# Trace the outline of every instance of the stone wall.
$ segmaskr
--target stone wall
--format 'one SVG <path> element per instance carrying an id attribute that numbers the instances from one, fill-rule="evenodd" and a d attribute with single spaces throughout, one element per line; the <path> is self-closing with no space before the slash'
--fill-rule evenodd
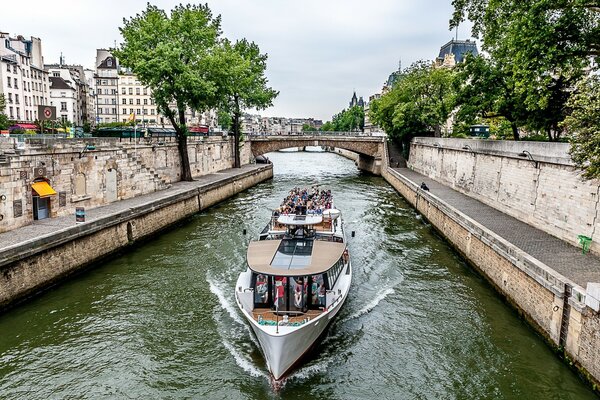
<path id="1" fill-rule="evenodd" d="M 41 238 L 3 251 L 0 257 L 0 311 L 36 293 L 54 283 L 63 280 L 71 274 L 167 227 L 201 210 L 272 177 L 273 172 L 271 164 L 252 170 L 243 172 L 231 178 L 226 178 L 209 185 L 196 185 L 183 190 L 168 191 L 160 198 L 135 207 L 119 210 L 91 222 L 66 228 L 58 231 L 50 237 Z"/>
<path id="2" fill-rule="evenodd" d="M 161 190 L 180 180 L 180 167 L 177 145 L 174 138 L 143 138 L 135 142 L 126 139 L 110 138 L 76 139 L 37 139 L 18 142 L 16 138 L 0 138 L 0 147 L 4 157 L 0 157 L 0 198 L 0 233 L 30 224 L 33 220 L 33 201 L 31 185 L 35 181 L 46 180 L 59 194 L 50 198 L 50 217 L 73 214 L 76 207 L 91 208 Z M 188 152 L 193 176 L 197 177 L 233 167 L 232 138 L 212 137 L 189 137 Z M 242 148 L 241 159 L 244 165 L 251 161 L 250 145 L 246 142 Z"/>
<path id="3" fill-rule="evenodd" d="M 591 251 L 600 255 L 600 182 L 596 180 L 588 181 L 582 180 L 579 172 L 574 166 L 568 154 L 569 145 L 564 143 L 522 142 L 461 139 L 416 138 L 411 145 L 409 168 L 432 178 L 569 243 L 578 246 L 578 234 L 593 238 Z"/>
<path id="4" fill-rule="evenodd" d="M 552 270 L 547 266 L 446 203 L 430 192 L 421 190 L 418 185 L 385 165 L 382 174 L 385 179 L 437 229 L 519 312 L 554 348 L 565 353 L 596 388 L 600 385 L 600 315 L 585 304 L 586 298 L 586 290 Z M 568 328 L 563 348 L 561 341 L 561 327 L 564 323 Z M 455 163 L 455 172 L 461 169 L 461 163 Z M 446 157 L 446 169 L 453 165 Z M 572 287 L 572 294 L 568 295 L 567 287 Z M 456 176 L 463 176 L 459 172 Z"/>

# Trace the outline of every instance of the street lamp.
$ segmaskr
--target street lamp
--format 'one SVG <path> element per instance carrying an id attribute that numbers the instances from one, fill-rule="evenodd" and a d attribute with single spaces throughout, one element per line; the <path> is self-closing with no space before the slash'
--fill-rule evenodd
<path id="1" fill-rule="evenodd" d="M 525 150 L 518 154 L 519 157 L 527 158 L 531 161 L 534 162 L 536 170 L 538 167 L 538 161 L 537 161 L 532 157 L 531 153 Z"/>

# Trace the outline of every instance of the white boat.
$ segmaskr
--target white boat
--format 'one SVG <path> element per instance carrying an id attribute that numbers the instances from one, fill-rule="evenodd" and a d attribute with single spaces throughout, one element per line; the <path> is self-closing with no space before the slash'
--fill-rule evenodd
<path id="1" fill-rule="evenodd" d="M 259 240 L 250 242 L 247 254 L 248 269 L 238 277 L 235 292 L 236 302 L 258 339 L 269 369 L 276 381 L 284 377 L 313 345 L 340 310 L 348 295 L 351 283 L 352 269 L 343 229 L 341 214 L 338 210 L 330 209 L 319 215 L 275 215 L 260 235 Z"/>

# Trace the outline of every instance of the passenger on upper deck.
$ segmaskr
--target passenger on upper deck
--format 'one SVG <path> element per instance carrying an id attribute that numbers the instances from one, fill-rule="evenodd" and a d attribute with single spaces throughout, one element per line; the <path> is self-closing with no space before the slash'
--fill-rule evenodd
<path id="1" fill-rule="evenodd" d="M 274 211 L 273 215 L 277 216 L 281 214 L 294 214 L 298 215 L 315 214 L 322 214 L 323 211 L 332 207 L 333 197 L 331 194 L 331 190 L 320 190 L 314 185 L 310 190 L 306 189 L 301 189 L 297 187 L 291 190 L 286 198 L 284 198 L 279 208 Z"/>

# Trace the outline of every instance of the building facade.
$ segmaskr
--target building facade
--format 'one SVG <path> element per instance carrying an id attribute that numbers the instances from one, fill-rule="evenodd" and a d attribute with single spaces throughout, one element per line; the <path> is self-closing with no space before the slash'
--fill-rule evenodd
<path id="1" fill-rule="evenodd" d="M 48 72 L 44 70 L 41 42 L 39 38 L 32 37 L 27 39 L 20 35 L 13 39 L 7 32 L 0 32 L 0 92 L 6 97 L 6 107 L 4 111 L 9 118 L 17 123 L 31 124 L 38 119 L 38 105 L 49 105 L 49 85 Z"/>
<path id="2" fill-rule="evenodd" d="M 63 123 L 68 122 L 75 126 L 80 126 L 89 121 L 88 110 L 88 97 L 89 90 L 88 85 L 83 67 L 79 65 L 63 65 L 61 55 L 61 62 L 58 64 L 46 65 L 45 69 L 49 72 L 51 105 L 56 107 L 57 111 L 57 119 Z"/>

